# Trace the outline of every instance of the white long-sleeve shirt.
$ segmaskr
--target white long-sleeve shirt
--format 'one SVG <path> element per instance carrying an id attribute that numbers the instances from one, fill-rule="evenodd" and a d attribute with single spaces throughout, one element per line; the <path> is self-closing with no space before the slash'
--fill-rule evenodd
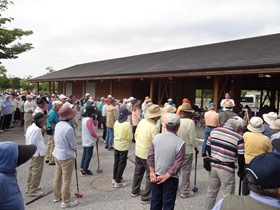
<path id="1" fill-rule="evenodd" d="M 54 135 L 55 147 L 53 153 L 52 153 L 54 157 L 55 157 L 59 160 L 66 160 L 72 158 L 76 158 L 77 145 L 75 137 L 74 130 L 69 123 L 70 122 L 65 121 L 61 121 L 56 124 L 55 129 Z"/>
<path id="2" fill-rule="evenodd" d="M 32 156 L 44 156 L 46 151 L 45 145 L 44 143 L 44 139 L 40 128 L 34 123 L 32 123 L 32 125 L 28 127 L 27 131 L 26 132 L 26 145 L 30 145 L 32 144 L 37 146 L 37 149 L 34 155 Z"/>

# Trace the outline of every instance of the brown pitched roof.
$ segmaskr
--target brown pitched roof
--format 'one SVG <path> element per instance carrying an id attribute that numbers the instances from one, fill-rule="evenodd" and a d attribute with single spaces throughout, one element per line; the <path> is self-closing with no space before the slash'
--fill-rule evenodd
<path id="1" fill-rule="evenodd" d="M 209 71 L 213 71 L 221 69 L 225 70 L 229 70 L 259 68 L 280 66 L 280 34 L 273 34 L 264 36 L 212 44 L 173 50 L 145 54 L 88 63 L 81 64 L 70 67 L 32 79 L 31 81 L 49 81 L 73 79 L 77 78 L 84 79 L 97 77 L 122 76 L 142 75 L 162 73 L 175 73 L 186 72 Z"/>

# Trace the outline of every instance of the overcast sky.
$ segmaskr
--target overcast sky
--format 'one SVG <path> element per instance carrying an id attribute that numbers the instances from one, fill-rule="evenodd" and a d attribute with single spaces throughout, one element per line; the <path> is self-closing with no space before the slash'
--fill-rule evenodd
<path id="1" fill-rule="evenodd" d="M 14 21 L 10 24 L 5 24 L 6 28 L 20 28 L 26 30 L 32 30 L 34 34 L 23 39 L 22 42 L 29 42 L 33 44 L 34 49 L 19 55 L 19 58 L 12 60 L 0 60 L 8 71 L 8 76 L 21 78 L 31 75 L 33 78 L 47 73 L 46 68 L 51 66 L 55 70 L 60 70 L 78 64 L 128 56 L 188 47 L 233 40 L 271 34 L 280 33 L 280 0 L 274 0 L 144 0 L 42 0 L 13 0 L 14 5 L 10 5 L 7 11 L 3 13 L 1 17 L 13 17 Z"/>

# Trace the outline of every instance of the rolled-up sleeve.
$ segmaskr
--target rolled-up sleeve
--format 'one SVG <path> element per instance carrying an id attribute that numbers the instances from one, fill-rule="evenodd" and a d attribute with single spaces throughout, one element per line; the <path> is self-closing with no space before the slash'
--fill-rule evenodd
<path id="1" fill-rule="evenodd" d="M 149 166 L 150 167 L 155 167 L 154 158 L 154 146 L 152 142 L 149 148 L 148 153 L 147 163 Z"/>

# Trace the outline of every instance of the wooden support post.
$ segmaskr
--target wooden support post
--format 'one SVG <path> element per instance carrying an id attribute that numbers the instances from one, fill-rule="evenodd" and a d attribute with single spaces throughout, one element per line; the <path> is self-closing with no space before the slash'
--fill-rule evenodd
<path id="1" fill-rule="evenodd" d="M 150 94 L 149 92 L 151 100 L 153 101 L 154 85 L 154 79 L 151 79 L 150 82 Z"/>
<path id="2" fill-rule="evenodd" d="M 110 80 L 110 95 L 114 96 L 113 95 L 113 80 Z"/>
<path id="3" fill-rule="evenodd" d="M 272 79 L 271 84 L 271 88 L 270 107 L 272 108 L 276 108 L 275 104 L 276 98 L 276 86 L 277 84 L 275 79 Z"/>
<path id="4" fill-rule="evenodd" d="M 204 96 L 204 90 L 202 87 L 201 92 L 201 99 L 200 108 L 202 109 L 204 105 L 203 103 L 204 101 L 203 102 Z"/>
<path id="5" fill-rule="evenodd" d="M 263 90 L 261 90 L 260 101 L 260 105 L 259 110 L 263 107 L 264 103 L 263 102 Z"/>
<path id="6" fill-rule="evenodd" d="M 63 84 L 63 94 L 66 95 L 66 81 L 64 81 Z"/>
<path id="7" fill-rule="evenodd" d="M 52 90 L 53 92 L 51 93 L 55 93 L 55 80 L 52 84 L 53 86 Z"/>
<path id="8" fill-rule="evenodd" d="M 240 99 L 241 93 L 242 81 L 240 77 L 232 77 L 230 81 L 231 83 L 231 98 L 233 99 L 235 103 L 235 107 L 233 109 L 235 113 L 239 113 L 241 111 L 240 106 Z"/>
<path id="9" fill-rule="evenodd" d="M 160 77 L 159 82 L 158 95 L 158 104 L 162 103 L 161 102 L 161 98 L 162 88 L 162 80 Z M 151 91 L 151 88 L 150 89 Z"/>
<path id="10" fill-rule="evenodd" d="M 278 89 L 277 91 L 277 105 L 276 110 L 277 108 L 277 113 L 279 113 L 279 103 L 280 95 L 280 91 Z"/>
<path id="11" fill-rule="evenodd" d="M 49 86 L 49 94 L 51 94 L 51 82 L 48 82 Z"/>
<path id="12" fill-rule="evenodd" d="M 219 80 L 217 76 L 215 77 L 214 78 L 214 82 L 213 97 L 213 101 L 216 105 L 216 111 L 218 110 L 219 104 L 219 100 L 218 102 L 219 98 Z"/>
<path id="13" fill-rule="evenodd" d="M 40 93 L 40 86 L 39 82 L 37 82 L 37 86 L 38 96 Z"/>
<path id="14" fill-rule="evenodd" d="M 169 85 L 168 83 L 170 91 L 169 93 L 169 97 L 172 98 L 174 97 L 173 92 L 173 78 L 169 78 L 168 81 Z"/>
<path id="15" fill-rule="evenodd" d="M 85 94 L 85 81 L 83 81 L 82 84 L 82 98 Z"/>

